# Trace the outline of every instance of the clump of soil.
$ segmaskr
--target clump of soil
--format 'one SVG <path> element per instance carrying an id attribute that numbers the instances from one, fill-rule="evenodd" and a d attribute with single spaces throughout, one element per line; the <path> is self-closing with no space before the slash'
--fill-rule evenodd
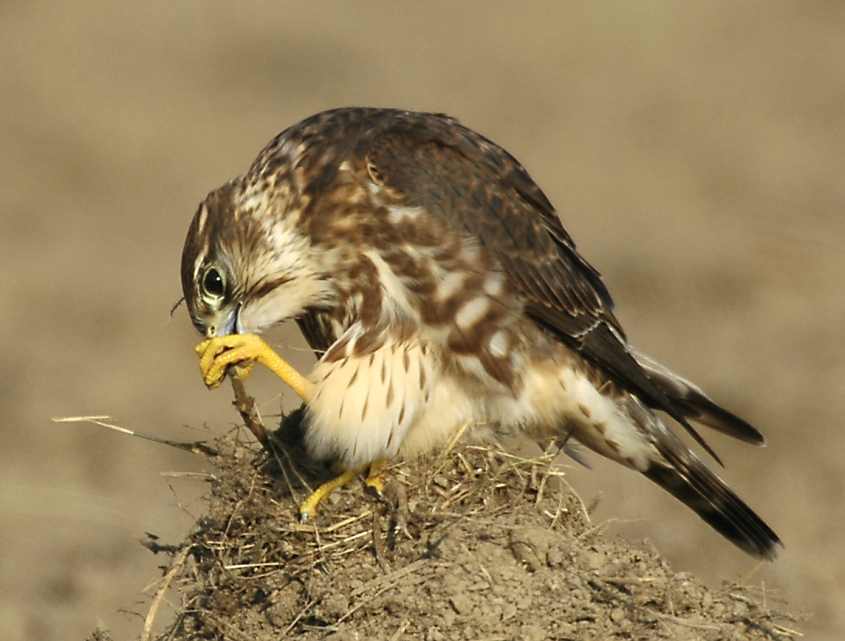
<path id="1" fill-rule="evenodd" d="M 274 442 L 273 455 L 245 446 L 232 435 L 217 442 L 207 510 L 186 541 L 177 546 L 156 547 L 174 556 L 166 575 L 179 597 L 175 619 L 156 637 L 161 640 L 225 639 L 259 641 L 290 638 L 333 641 L 398 640 L 448 641 L 465 639 L 508 640 L 703 639 L 784 639 L 796 636 L 790 618 L 770 609 L 772 602 L 737 584 L 711 590 L 689 574 L 675 573 L 655 551 L 608 538 L 567 484 L 551 455 L 523 459 L 494 446 L 459 445 L 436 457 L 390 469 L 384 497 L 368 496 L 359 482 L 333 494 L 311 523 L 301 524 L 297 516 L 297 505 L 327 472 L 307 468 L 297 442 Z"/>

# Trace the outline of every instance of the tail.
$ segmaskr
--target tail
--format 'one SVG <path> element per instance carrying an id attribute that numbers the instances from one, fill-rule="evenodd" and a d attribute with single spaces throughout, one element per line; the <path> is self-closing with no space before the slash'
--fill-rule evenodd
<path id="1" fill-rule="evenodd" d="M 759 431 L 747 422 L 716 404 L 698 386 L 649 357 L 632 349 L 631 354 L 647 373 L 649 377 L 684 414 L 688 418 L 694 420 L 736 439 L 759 446 L 765 446 L 765 438 Z"/>
<path id="2" fill-rule="evenodd" d="M 721 480 L 696 459 L 680 470 L 673 466 L 654 464 L 644 474 L 696 512 L 698 516 L 728 540 L 752 556 L 773 561 L 777 554 L 777 547 L 783 545 L 776 533 Z"/>
<path id="3" fill-rule="evenodd" d="M 750 555 L 764 559 L 773 560 L 782 544 L 776 533 L 684 444 L 681 440 L 662 423 L 659 418 L 640 404 L 638 400 L 631 397 L 627 405 L 629 416 L 649 438 L 660 456 L 653 459 L 645 470 L 641 470 L 646 476 L 692 509 L 707 523 L 723 536 Z"/>

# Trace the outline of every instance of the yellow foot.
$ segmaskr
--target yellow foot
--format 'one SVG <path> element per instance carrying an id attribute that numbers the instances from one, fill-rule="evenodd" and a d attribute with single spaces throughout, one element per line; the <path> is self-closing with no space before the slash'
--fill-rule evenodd
<path id="1" fill-rule="evenodd" d="M 272 371 L 288 385 L 307 403 L 312 397 L 314 385 L 277 354 L 259 336 L 252 334 L 234 334 L 206 339 L 196 346 L 195 351 L 200 357 L 200 368 L 204 382 L 210 388 L 218 387 L 225 375 L 228 367 L 237 365 L 235 375 L 242 378 L 248 375 L 253 363 L 257 362 L 262 364 Z"/>
<path id="2" fill-rule="evenodd" d="M 322 484 L 299 505 L 300 520 L 305 523 L 314 516 L 320 503 L 336 490 L 348 484 L 367 468 L 365 467 L 347 471 L 337 477 Z M 365 481 L 365 486 L 379 497 L 383 497 L 384 489 L 384 483 L 382 472 L 387 464 L 387 460 L 378 460 L 370 464 L 368 475 Z"/>
<path id="3" fill-rule="evenodd" d="M 384 489 L 385 485 L 383 471 L 387 465 L 387 461 L 383 459 L 379 459 L 370 464 L 368 476 L 365 481 L 365 486 L 378 497 L 382 497 L 384 493 Z"/>
<path id="4" fill-rule="evenodd" d="M 320 485 L 317 489 L 300 504 L 299 512 L 301 521 L 306 522 L 313 517 L 319 504 L 333 492 L 347 484 L 355 478 L 360 470 L 349 470 L 337 477 Z"/>

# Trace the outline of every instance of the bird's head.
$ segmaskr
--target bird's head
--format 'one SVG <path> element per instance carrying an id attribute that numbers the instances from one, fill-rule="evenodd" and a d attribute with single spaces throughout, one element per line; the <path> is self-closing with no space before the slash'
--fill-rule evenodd
<path id="1" fill-rule="evenodd" d="M 238 181 L 233 181 L 209 194 L 200 205 L 191 223 L 182 253 L 181 272 L 184 299 L 194 325 L 200 333 L 208 337 L 239 333 L 257 333 L 274 324 L 299 316 L 309 308 L 325 306 L 331 299 L 329 253 L 315 250 L 306 234 L 296 228 L 296 216 L 288 215 L 288 203 L 282 195 L 264 192 L 246 193 Z"/>

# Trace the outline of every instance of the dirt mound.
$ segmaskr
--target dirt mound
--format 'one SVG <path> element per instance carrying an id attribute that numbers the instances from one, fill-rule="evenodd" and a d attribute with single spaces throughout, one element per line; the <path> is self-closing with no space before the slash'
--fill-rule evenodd
<path id="1" fill-rule="evenodd" d="M 567 483 L 551 455 L 523 459 L 494 446 L 460 445 L 437 457 L 391 469 L 384 497 L 368 496 L 355 485 L 332 495 L 311 524 L 297 520 L 297 504 L 327 472 L 297 463 L 306 459 L 296 441 L 274 442 L 273 455 L 242 444 L 234 433 L 215 444 L 207 512 L 185 542 L 171 547 L 148 541 L 150 548 L 173 556 L 158 590 L 175 589 L 179 596 L 175 616 L 157 638 L 163 640 L 225 639 L 258 641 L 287 638 L 340 641 L 489 639 L 539 641 L 546 639 L 784 639 L 794 636 L 792 619 L 771 609 L 771 598 L 736 584 L 712 590 L 688 574 L 675 573 L 654 550 L 608 538 Z M 154 597 L 149 623 L 164 600 Z"/>

